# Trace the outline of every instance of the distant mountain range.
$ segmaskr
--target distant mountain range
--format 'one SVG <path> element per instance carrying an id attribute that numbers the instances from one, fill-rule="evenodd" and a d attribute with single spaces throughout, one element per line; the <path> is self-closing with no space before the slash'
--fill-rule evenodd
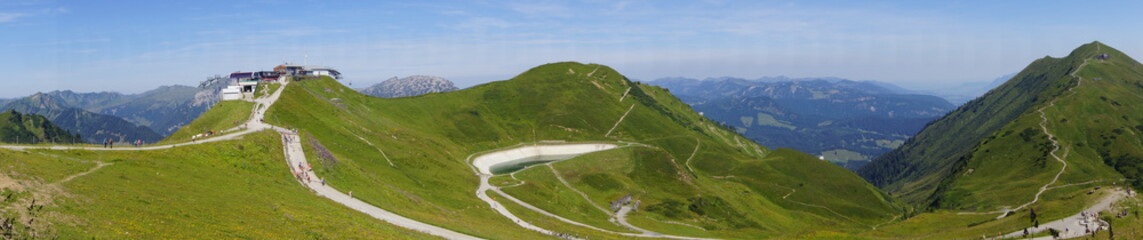
<path id="1" fill-rule="evenodd" d="M 402 78 L 394 77 L 382 82 L 360 90 L 361 93 L 372 96 L 386 98 L 391 98 L 415 96 L 431 93 L 453 91 L 458 89 L 453 82 L 441 77 L 433 76 L 415 75 Z"/>
<path id="2" fill-rule="evenodd" d="M 1004 83 L 1016 75 L 1016 73 L 1011 73 L 997 78 L 991 81 L 967 82 L 955 86 L 931 89 L 911 90 L 902 91 L 906 93 L 934 95 L 945 99 L 954 104 L 959 105 L 965 103 L 981 96 Z"/>
<path id="3" fill-rule="evenodd" d="M 85 142 L 96 143 L 104 141 L 109 138 L 119 141 L 130 141 L 141 140 L 147 142 L 154 142 L 160 140 L 196 118 L 218 101 L 217 92 L 219 87 L 211 85 L 204 88 L 199 88 L 184 86 L 165 86 L 139 94 L 125 94 L 110 92 L 86 93 L 78 93 L 71 91 L 54 91 L 46 93 L 39 93 L 23 98 L 0 100 L 0 110 L 16 110 L 20 112 L 43 115 L 60 127 L 80 134 Z"/>
<path id="4" fill-rule="evenodd" d="M 868 81 L 856 81 L 834 78 L 804 79 L 792 79 L 783 77 L 752 80 L 725 77 L 702 80 L 683 78 L 667 78 L 655 80 L 649 83 L 667 88 L 674 94 L 710 119 L 721 122 L 736 129 L 741 134 L 766 146 L 790 148 L 813 154 L 853 170 L 859 168 L 873 158 L 898 146 L 928 123 L 956 107 L 943 99 L 935 96 L 900 93 L 905 90 L 888 84 Z"/>
<path id="5" fill-rule="evenodd" d="M 8 110 L 0 113 L 0 142 L 23 144 L 31 144 L 48 142 L 69 143 L 80 142 L 78 136 L 51 123 L 48 119 L 42 116 L 31 114 L 23 114 L 12 110 Z"/>

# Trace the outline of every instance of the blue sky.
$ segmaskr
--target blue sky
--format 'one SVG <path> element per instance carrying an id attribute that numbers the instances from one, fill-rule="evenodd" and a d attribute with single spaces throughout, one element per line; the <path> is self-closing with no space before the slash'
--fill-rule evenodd
<path id="1" fill-rule="evenodd" d="M 420 74 L 444 76 L 463 87 L 490 81 L 507 79 L 531 67 L 550 62 L 573 61 L 607 64 L 634 79 L 648 80 L 676 76 L 698 78 L 728 76 L 751 78 L 782 75 L 793 77 L 838 77 L 861 80 L 878 80 L 915 88 L 933 88 L 965 82 L 987 81 L 1021 69 L 1033 60 L 1046 56 L 1063 56 L 1078 45 L 1098 40 L 1132 55 L 1143 55 L 1142 3 L 1137 1 L 812 1 L 411 1 L 66 1 L 0 0 L 0 71 L 5 73 L 0 99 L 54 90 L 139 92 L 171 84 L 193 85 L 209 76 L 237 71 L 267 70 L 283 62 L 307 63 L 333 66 L 341 70 L 353 87 L 364 87 L 391 77 Z"/>

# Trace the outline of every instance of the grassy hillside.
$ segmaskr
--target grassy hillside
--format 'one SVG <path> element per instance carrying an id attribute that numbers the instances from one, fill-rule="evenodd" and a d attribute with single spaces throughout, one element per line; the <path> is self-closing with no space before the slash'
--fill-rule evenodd
<path id="1" fill-rule="evenodd" d="M 220 131 L 238 127 L 250 117 L 255 103 L 244 101 L 222 101 L 217 103 L 208 111 L 204 113 L 196 119 L 172 134 L 162 141 L 162 143 L 183 142 L 190 140 L 192 136 L 209 131 Z"/>
<path id="2" fill-rule="evenodd" d="M 825 227 L 854 233 L 894 218 L 900 210 L 886 196 L 847 170 L 805 154 L 787 150 L 770 151 L 705 119 L 661 88 L 634 83 L 606 66 L 574 63 L 553 63 L 534 68 L 510 80 L 485 84 L 460 91 L 397 99 L 370 98 L 327 78 L 297 82 L 288 86 L 279 102 L 268 111 L 267 122 L 300 129 L 309 156 L 324 156 L 313 166 L 333 186 L 353 192 L 363 200 L 405 216 L 485 238 L 531 238 L 537 234 L 519 229 L 515 224 L 491 210 L 473 194 L 479 180 L 464 159 L 477 152 L 546 140 L 575 141 L 635 142 L 638 146 L 605 153 L 619 156 L 603 164 L 617 166 L 597 173 L 608 177 L 600 183 L 569 176 L 576 189 L 613 188 L 609 191 L 590 192 L 591 202 L 604 203 L 621 192 L 634 193 L 643 206 L 635 221 L 652 230 L 676 234 L 678 225 L 650 222 L 671 221 L 703 226 L 702 236 L 751 238 L 812 231 Z M 541 171 L 547 168 L 540 166 L 516 174 L 527 179 L 518 189 L 545 189 L 562 192 L 569 189 Z M 622 230 L 605 222 L 602 213 L 583 212 L 583 216 L 566 216 L 604 228 Z M 590 171 L 566 164 L 596 160 L 591 155 L 555 164 L 560 172 Z M 544 191 L 513 191 L 525 199 L 543 199 Z M 532 202 L 545 210 L 562 208 L 564 202 Z M 587 210 L 588 200 L 569 198 L 567 203 Z M 524 215 L 530 222 L 543 222 L 545 217 L 531 218 Z"/>
<path id="3" fill-rule="evenodd" d="M 27 144 L 46 143 L 81 143 L 80 136 L 71 133 L 53 124 L 43 116 L 27 114 L 22 114 L 13 110 L 10 110 L 0 113 L 0 142 L 9 143 Z"/>
<path id="4" fill-rule="evenodd" d="M 108 239 L 282 239 L 309 238 L 332 239 L 423 239 L 427 236 L 389 225 L 313 194 L 295 181 L 284 163 L 279 136 L 270 131 L 245 136 L 243 141 L 213 143 L 152 151 L 53 151 L 39 150 L 27 152 L 0 150 L 0 219 L 15 219 L 15 237 L 78 239 L 85 238 Z"/>
<path id="5" fill-rule="evenodd" d="M 866 178 L 912 203 L 932 209 L 953 209 L 967 211 L 995 210 L 1018 206 L 1033 200 L 1040 187 L 1053 181 L 1058 173 L 1060 177 L 1053 186 L 1080 183 L 1110 183 L 1124 178 L 1139 179 L 1143 163 L 1142 137 L 1136 133 L 1143 133 L 1143 92 L 1143 66 L 1126 55 L 1097 42 L 1079 47 L 1065 58 L 1041 58 L 1005 84 L 932 124 L 898 150 L 884 156 L 860 172 Z M 1106 53 L 1110 59 L 1096 59 Z M 1066 162 L 1066 167 L 1056 157 Z"/>

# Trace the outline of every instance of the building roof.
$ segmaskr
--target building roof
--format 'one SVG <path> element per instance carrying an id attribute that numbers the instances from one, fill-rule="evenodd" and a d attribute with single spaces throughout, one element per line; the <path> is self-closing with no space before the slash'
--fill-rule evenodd
<path id="1" fill-rule="evenodd" d="M 303 70 L 307 71 L 324 70 L 335 71 L 336 73 L 336 70 L 332 68 L 327 66 L 309 65 L 307 66 L 303 66 Z"/>
<path id="2" fill-rule="evenodd" d="M 229 78 L 232 79 L 236 79 L 253 78 L 254 73 L 252 72 L 235 72 L 231 74 L 230 74 Z"/>

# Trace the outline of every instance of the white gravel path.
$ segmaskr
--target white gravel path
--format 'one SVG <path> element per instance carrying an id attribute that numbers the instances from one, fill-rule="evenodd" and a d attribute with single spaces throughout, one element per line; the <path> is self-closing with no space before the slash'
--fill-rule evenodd
<path id="1" fill-rule="evenodd" d="M 197 140 L 189 142 L 141 147 L 117 147 L 113 148 L 93 147 L 58 146 L 1 145 L 0 148 L 22 151 L 32 149 L 69 150 L 122 151 L 154 150 L 213 142 L 233 140 L 247 134 L 264 130 L 272 129 L 278 132 L 283 136 L 284 152 L 292 173 L 300 171 L 297 167 L 299 163 L 305 166 L 309 166 L 296 133 L 287 129 L 262 122 L 266 110 L 278 100 L 289 82 L 283 81 L 281 87 L 271 95 L 254 100 L 255 106 L 250 118 L 244 125 L 245 129 L 238 127 L 223 131 L 228 133 L 220 136 Z M 320 178 L 313 173 L 311 168 L 306 171 L 308 179 L 299 181 L 305 186 L 314 191 L 317 195 L 325 197 L 353 209 L 394 225 L 449 239 L 481 239 L 475 237 L 404 217 L 369 204 L 351 197 L 329 186 L 320 183 Z"/>
<path id="2" fill-rule="evenodd" d="M 369 215 L 375 218 L 398 226 L 449 239 L 479 239 L 479 238 L 429 224 L 404 217 L 369 204 L 354 198 L 333 188 L 332 186 L 321 183 L 320 178 L 310 169 L 301 172 L 298 166 L 309 166 L 304 153 L 300 142 L 296 133 L 289 131 L 281 131 L 283 138 L 283 142 L 286 147 L 284 150 L 289 168 L 295 173 L 304 172 L 305 176 L 300 182 L 308 188 L 314 191 L 317 195 L 325 197 L 353 209 Z"/>
<path id="3" fill-rule="evenodd" d="M 1050 222 L 1040 224 L 1037 228 L 1028 228 L 1029 234 L 1034 234 L 1046 231 L 1050 228 L 1061 231 L 1061 237 L 1057 239 L 1066 239 L 1086 236 L 1085 229 L 1080 222 L 1083 218 L 1080 212 L 1070 216 Z M 1085 212 L 1096 213 L 1110 209 L 1111 204 L 1120 200 L 1127 196 L 1127 192 L 1117 189 L 1110 190 L 1108 195 L 1103 197 L 1094 205 L 1083 210 Z M 1000 238 L 1018 238 L 1024 235 L 1022 228 L 1021 230 L 1005 234 Z M 1041 240 L 1055 239 L 1050 236 L 1034 238 L 1032 239 Z"/>
<path id="4" fill-rule="evenodd" d="M 574 225 L 610 234 L 631 237 L 666 238 L 677 239 L 704 239 L 691 237 L 668 235 L 651 232 L 637 233 L 631 233 L 617 232 L 600 228 L 568 219 L 544 210 L 512 196 L 489 183 L 489 179 L 493 176 L 490 170 L 491 166 L 520 159 L 548 155 L 578 155 L 611 149 L 619 146 L 612 144 L 598 144 L 571 143 L 558 145 L 531 145 L 497 151 L 482 153 L 475 157 L 470 157 L 473 169 L 481 179 L 480 184 L 476 192 L 477 197 L 486 202 L 497 212 L 513 221 L 523 228 L 555 236 L 557 232 L 534 225 L 516 216 L 498 202 L 488 196 L 487 191 L 494 191 L 503 198 L 513 202 L 525 208 L 549 217 L 554 218 L 568 224 Z M 620 218 L 619 221 L 626 223 L 626 218 Z M 627 214 L 623 211 L 622 216 Z"/>

